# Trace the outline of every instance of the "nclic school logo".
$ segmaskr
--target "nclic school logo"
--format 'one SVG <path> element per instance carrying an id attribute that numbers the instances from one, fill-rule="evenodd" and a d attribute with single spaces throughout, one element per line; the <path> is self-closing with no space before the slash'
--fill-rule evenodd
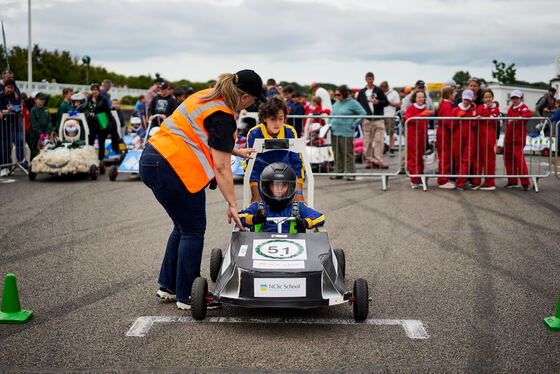
<path id="1" fill-rule="evenodd" d="M 268 289 L 268 288 L 267 284 L 262 284 L 260 285 L 260 289 L 262 292 L 266 292 Z"/>

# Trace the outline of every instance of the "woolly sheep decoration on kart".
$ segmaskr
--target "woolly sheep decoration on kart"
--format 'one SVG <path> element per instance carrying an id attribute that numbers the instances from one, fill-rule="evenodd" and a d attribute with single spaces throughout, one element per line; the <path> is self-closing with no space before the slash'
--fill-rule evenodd
<path id="1" fill-rule="evenodd" d="M 94 147 L 87 145 L 89 130 L 85 116 L 80 112 L 72 112 L 63 114 L 60 128 L 57 140 L 53 142 L 48 139 L 42 143 L 43 146 L 38 155 L 32 160 L 30 171 L 28 175 L 29 179 L 33 181 L 39 173 L 46 173 L 58 175 L 62 175 L 84 173 L 88 173 L 93 181 L 97 179 L 99 164 L 98 157 Z"/>
<path id="2" fill-rule="evenodd" d="M 281 233 L 282 222 L 295 220 L 295 217 L 268 217 L 267 221 L 273 221 L 278 227 L 277 232 L 261 232 L 241 231 L 235 226 L 225 254 L 218 248 L 212 249 L 210 263 L 210 279 L 216 283 L 213 292 L 208 292 L 208 283 L 205 277 L 197 277 L 192 285 L 191 310 L 193 318 L 200 320 L 205 319 L 208 302 L 215 301 L 240 307 L 257 308 L 287 308 L 304 309 L 324 307 L 346 303 L 353 304 L 353 316 L 356 321 L 362 321 L 367 318 L 369 310 L 369 297 L 367 281 L 361 278 L 354 281 L 352 292 L 345 287 L 345 257 L 343 249 L 332 249 L 326 232 Z M 314 179 L 303 139 L 256 139 L 254 146 L 258 154 L 273 150 L 284 149 L 301 153 L 307 175 L 307 204 L 313 208 Z M 244 181 L 244 206 L 248 206 L 249 198 L 249 180 L 256 156 L 249 161 Z"/>

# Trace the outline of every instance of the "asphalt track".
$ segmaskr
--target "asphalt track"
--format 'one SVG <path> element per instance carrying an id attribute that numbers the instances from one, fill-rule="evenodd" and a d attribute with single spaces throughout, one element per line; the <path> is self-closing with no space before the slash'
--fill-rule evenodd
<path id="1" fill-rule="evenodd" d="M 309 311 L 261 311 L 229 307 L 208 313 L 208 322 L 196 323 L 170 303 L 162 303 L 155 297 L 157 274 L 172 222 L 147 188 L 138 180 L 122 176 L 114 183 L 105 175 L 92 182 L 86 177 L 59 178 L 41 175 L 32 183 L 19 171 L 12 179 L 0 179 L 0 274 L 15 273 L 23 308 L 33 310 L 34 316 L 26 325 L 0 325 L 0 372 L 191 373 L 356 373 L 560 373 L 560 333 L 547 330 L 542 319 L 554 314 L 560 291 L 560 182 L 553 176 L 539 182 L 540 193 L 501 189 L 502 179 L 496 192 L 438 190 L 431 179 L 428 192 L 412 191 L 405 176 L 390 179 L 388 191 L 382 192 L 380 179 L 359 179 L 353 182 L 317 178 L 315 207 L 326 214 L 326 226 L 332 245 L 346 250 L 347 287 L 358 277 L 366 278 L 370 287 L 370 323 L 353 324 L 349 305 Z M 202 273 L 208 277 L 210 248 L 227 246 L 231 229 L 225 218 L 225 203 L 218 191 L 207 192 L 208 225 Z M 402 325 L 374 321 L 420 321 L 427 335 L 423 338 L 411 338 Z M 128 334 L 140 316 L 157 319 L 140 337 Z M 235 186 L 241 199 L 241 185 Z"/>

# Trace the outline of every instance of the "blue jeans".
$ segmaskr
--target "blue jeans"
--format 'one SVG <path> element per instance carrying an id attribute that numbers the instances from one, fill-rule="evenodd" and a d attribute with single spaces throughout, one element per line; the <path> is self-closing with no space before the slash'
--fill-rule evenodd
<path id="1" fill-rule="evenodd" d="M 175 293 L 177 301 L 188 302 L 191 294 L 192 284 L 195 278 L 200 276 L 200 270 L 206 225 L 205 196 L 204 189 L 196 193 L 190 193 L 170 165 L 157 151 L 154 147 L 148 144 L 142 154 L 140 161 L 140 175 L 142 180 L 153 192 L 157 200 L 165 209 L 173 222 L 174 227 L 168 240 L 166 250 L 162 263 L 158 281 L 159 285 Z"/>

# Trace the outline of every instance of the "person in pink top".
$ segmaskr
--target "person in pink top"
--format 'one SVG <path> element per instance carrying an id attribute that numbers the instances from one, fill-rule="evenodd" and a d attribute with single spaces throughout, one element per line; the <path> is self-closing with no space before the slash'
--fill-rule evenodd
<path id="1" fill-rule="evenodd" d="M 527 120 L 508 120 L 505 133 L 504 150 L 504 159 L 507 175 L 528 175 L 528 171 L 523 151 L 526 142 L 527 130 Z M 521 91 L 516 89 L 511 92 L 510 97 L 512 105 L 508 110 L 506 117 L 520 117 L 527 118 L 532 117 L 532 113 L 522 101 L 523 95 Z M 518 184 L 519 179 L 525 192 L 529 189 L 530 183 L 527 177 L 518 178 L 514 177 L 508 178 L 508 182 L 504 188 L 515 188 Z"/>
<path id="2" fill-rule="evenodd" d="M 438 124 L 436 132 L 436 146 L 439 164 L 438 166 L 439 174 L 451 174 L 452 150 L 453 120 L 438 120 Z M 438 113 L 438 117 L 452 117 L 452 113 L 456 95 L 457 93 L 456 87 L 444 87 L 442 91 L 442 97 L 440 101 Z M 439 188 L 448 189 L 453 189 L 456 187 L 454 182 L 452 182 L 446 177 L 438 177 L 437 182 Z"/>
<path id="3" fill-rule="evenodd" d="M 454 136 L 454 148 L 456 142 L 459 147 L 454 149 L 454 155 L 457 148 L 459 151 L 460 159 L 459 174 L 468 175 L 473 165 L 474 158 L 473 155 L 475 136 L 474 138 L 474 129 L 476 126 L 476 121 L 465 120 L 471 117 L 475 117 L 475 112 L 472 103 L 474 96 L 474 92 L 468 88 L 462 92 L 462 102 L 452 110 L 452 117 L 460 117 L 459 125 Z M 456 183 L 456 188 L 460 190 L 466 190 L 466 177 L 458 177 Z"/>
<path id="4" fill-rule="evenodd" d="M 498 120 L 480 120 L 482 118 L 499 117 L 500 114 L 499 109 L 494 103 L 494 94 L 489 88 L 482 93 L 483 104 L 478 106 L 477 111 L 477 117 L 479 120 L 477 138 L 475 153 L 476 157 L 475 174 L 495 175 L 496 141 L 496 126 L 498 126 Z M 495 180 L 491 177 L 486 177 L 484 182 L 479 189 L 483 190 L 495 190 Z M 472 182 L 476 185 L 481 185 L 481 178 L 474 178 Z"/>
<path id="5" fill-rule="evenodd" d="M 407 122 L 406 134 L 407 138 L 407 166 L 410 174 L 424 174 L 424 161 L 423 157 L 427 134 L 428 120 L 411 120 Z M 434 115 L 433 111 L 428 110 L 425 104 L 426 98 L 426 93 L 422 90 L 418 90 L 413 93 L 411 100 L 412 105 L 408 106 L 405 113 L 405 119 L 416 117 L 424 117 Z M 421 182 L 421 177 L 411 177 L 411 185 L 412 189 L 418 189 Z"/>

